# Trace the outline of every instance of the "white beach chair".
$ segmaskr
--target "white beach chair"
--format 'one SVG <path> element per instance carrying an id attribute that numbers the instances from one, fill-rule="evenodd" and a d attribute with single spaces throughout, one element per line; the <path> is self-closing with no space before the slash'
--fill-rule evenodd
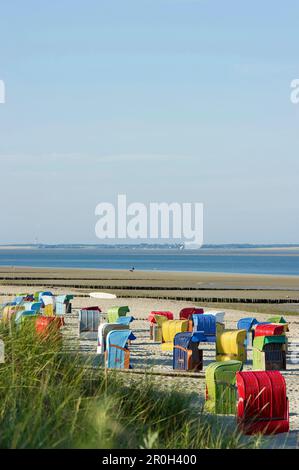
<path id="1" fill-rule="evenodd" d="M 216 318 L 216 322 L 219 323 L 224 323 L 225 312 L 224 311 L 216 310 L 208 310 L 204 313 L 215 316 Z"/>

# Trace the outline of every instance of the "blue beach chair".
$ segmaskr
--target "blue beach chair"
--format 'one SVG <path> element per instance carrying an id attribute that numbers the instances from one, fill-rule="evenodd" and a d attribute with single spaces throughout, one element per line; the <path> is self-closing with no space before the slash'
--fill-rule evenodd
<path id="1" fill-rule="evenodd" d="M 213 315 L 205 314 L 195 315 L 192 315 L 193 327 L 193 333 L 201 333 L 201 337 L 200 342 L 216 342 L 216 317 Z"/>
<path id="2" fill-rule="evenodd" d="M 198 349 L 198 347 L 202 337 L 202 333 L 182 332 L 176 334 L 174 338 L 173 359 L 173 369 L 177 370 L 194 371 L 198 371 L 202 370 L 203 364 L 203 351 Z"/>
<path id="3" fill-rule="evenodd" d="M 131 368 L 130 365 L 130 352 L 128 348 L 128 342 L 136 339 L 135 335 L 131 331 L 126 329 L 127 330 L 114 330 L 108 333 L 106 344 L 106 367 L 109 368 L 127 369 Z"/>
<path id="4" fill-rule="evenodd" d="M 256 318 L 252 317 L 244 317 L 237 322 L 237 329 L 240 330 L 245 329 L 247 332 L 247 334 L 245 342 L 245 346 L 247 347 L 252 344 L 252 336 L 253 326 L 257 324 L 258 324 L 258 322 Z"/>
<path id="5" fill-rule="evenodd" d="M 24 304 L 23 305 L 26 311 L 34 311 L 36 313 L 40 312 L 40 310 L 42 307 L 42 302 L 24 302 Z"/>
<path id="6" fill-rule="evenodd" d="M 38 316 L 37 312 L 32 310 L 21 310 L 23 311 L 19 311 L 16 313 L 15 322 L 17 326 L 19 326 L 23 324 L 25 322 L 29 320 L 31 320 L 35 321 Z"/>

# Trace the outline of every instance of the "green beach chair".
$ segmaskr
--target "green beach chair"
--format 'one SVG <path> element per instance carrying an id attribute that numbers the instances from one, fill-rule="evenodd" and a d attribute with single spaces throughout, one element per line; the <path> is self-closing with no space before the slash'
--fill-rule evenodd
<path id="1" fill-rule="evenodd" d="M 280 335 L 278 336 L 259 336 L 254 338 L 253 345 L 253 370 L 286 370 L 286 359 L 287 339 L 285 335 Z"/>
<path id="2" fill-rule="evenodd" d="M 205 410 L 211 413 L 220 414 L 236 414 L 237 394 L 235 385 L 236 381 L 236 372 L 242 371 L 242 361 L 231 360 L 229 361 L 211 363 L 206 369 L 205 378 L 206 376 L 206 395 Z"/>
<path id="3" fill-rule="evenodd" d="M 110 307 L 107 311 L 107 318 L 109 323 L 117 323 L 118 318 L 122 316 L 126 316 L 127 313 L 131 311 L 130 310 L 128 306 L 120 306 L 122 307 L 116 306 L 112 306 L 114 307 Z"/>

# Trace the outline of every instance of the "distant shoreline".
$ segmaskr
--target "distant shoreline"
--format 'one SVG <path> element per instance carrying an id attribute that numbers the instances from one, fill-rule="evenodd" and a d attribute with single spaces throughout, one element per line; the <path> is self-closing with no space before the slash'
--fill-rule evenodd
<path id="1" fill-rule="evenodd" d="M 111 245 L 99 244 L 0 244 L 0 250 L 62 250 L 87 250 L 91 249 L 106 250 L 152 251 L 180 251 L 182 245 L 178 244 L 122 244 Z M 228 252 L 238 251 L 242 252 L 255 251 L 269 251 L 273 252 L 278 251 L 299 251 L 299 244 L 271 244 L 267 245 L 257 244 L 210 244 L 208 245 L 204 245 L 198 250 L 191 250 L 185 249 L 181 251 L 193 253 L 198 251 L 202 252 L 219 251 L 224 250 Z"/>

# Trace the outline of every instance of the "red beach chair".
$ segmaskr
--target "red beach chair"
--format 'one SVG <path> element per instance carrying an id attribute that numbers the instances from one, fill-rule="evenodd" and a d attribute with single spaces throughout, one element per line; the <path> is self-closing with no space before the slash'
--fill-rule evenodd
<path id="1" fill-rule="evenodd" d="M 179 315 L 179 319 L 182 320 L 192 320 L 192 315 L 197 314 L 202 314 L 204 313 L 204 309 L 200 307 L 190 307 L 188 308 L 184 308 L 180 311 Z M 192 331 L 192 327 L 193 326 L 189 325 L 189 330 Z"/>
<path id="2" fill-rule="evenodd" d="M 62 317 L 52 316 L 53 317 L 45 316 L 38 316 L 35 322 L 35 329 L 38 335 L 39 335 L 45 338 L 49 337 L 51 335 L 57 335 L 61 327 L 65 325 L 64 319 Z"/>
<path id="3" fill-rule="evenodd" d="M 240 427 L 245 434 L 253 434 L 257 433 L 270 434 L 284 433 L 289 431 L 289 406 L 287 397 L 285 380 L 279 371 L 247 371 L 243 372 L 237 372 L 236 377 L 236 381 L 238 392 L 238 397 L 237 414 Z"/>
<path id="4" fill-rule="evenodd" d="M 148 319 L 148 321 L 152 323 L 156 323 L 155 316 L 156 315 L 164 316 L 169 320 L 173 320 L 173 313 L 169 311 L 153 311 L 149 314 Z"/>

